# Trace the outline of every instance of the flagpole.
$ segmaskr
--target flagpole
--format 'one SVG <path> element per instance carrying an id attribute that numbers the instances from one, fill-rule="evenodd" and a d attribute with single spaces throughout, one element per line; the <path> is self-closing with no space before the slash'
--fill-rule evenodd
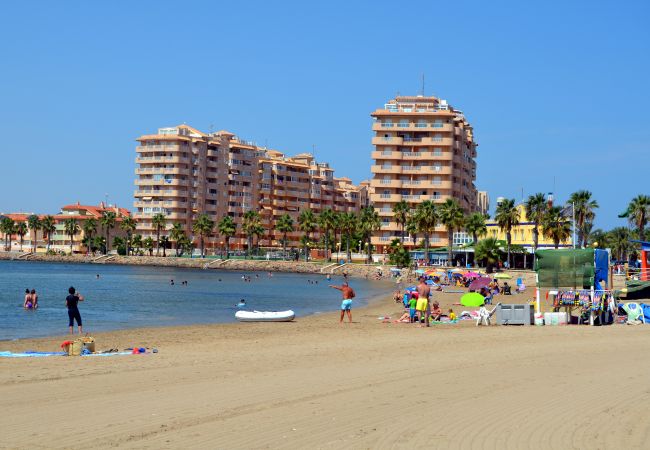
<path id="1" fill-rule="evenodd" d="M 572 225 L 573 231 L 573 235 L 572 239 L 573 243 L 573 249 L 577 248 L 576 247 L 576 242 L 575 244 L 576 238 L 576 231 L 575 220 L 576 222 L 575 215 L 575 204 L 576 203 L 572 202 L 572 217 L 573 227 Z"/>

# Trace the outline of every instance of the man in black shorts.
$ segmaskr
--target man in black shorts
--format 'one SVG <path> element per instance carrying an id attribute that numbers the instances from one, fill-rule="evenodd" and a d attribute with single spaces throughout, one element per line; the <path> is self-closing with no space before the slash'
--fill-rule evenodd
<path id="1" fill-rule="evenodd" d="M 69 294 L 66 299 L 66 306 L 68 310 L 69 322 L 69 326 L 70 334 L 73 334 L 73 328 L 75 319 L 78 326 L 78 331 L 80 335 L 82 332 L 82 322 L 80 314 L 78 307 L 78 302 L 84 301 L 84 297 L 76 292 L 74 287 L 69 287 Z"/>

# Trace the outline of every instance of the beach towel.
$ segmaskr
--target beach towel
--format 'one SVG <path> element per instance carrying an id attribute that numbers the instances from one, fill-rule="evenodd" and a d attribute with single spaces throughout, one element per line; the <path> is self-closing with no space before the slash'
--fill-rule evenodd
<path id="1" fill-rule="evenodd" d="M 9 351 L 0 351 L 0 357 L 13 358 L 38 357 L 61 356 L 66 356 L 68 352 L 37 352 L 33 351 L 21 352 L 14 353 Z"/>
<path id="2" fill-rule="evenodd" d="M 34 352 L 36 351 L 20 352 L 15 353 L 8 351 L 0 351 L 0 358 L 16 358 L 39 357 L 62 356 L 66 356 L 69 354 L 66 352 Z M 85 356 L 94 357 L 114 356 L 121 355 L 131 355 L 133 352 L 128 351 L 124 352 L 102 353 L 87 354 L 83 354 L 80 356 L 87 357 Z"/>

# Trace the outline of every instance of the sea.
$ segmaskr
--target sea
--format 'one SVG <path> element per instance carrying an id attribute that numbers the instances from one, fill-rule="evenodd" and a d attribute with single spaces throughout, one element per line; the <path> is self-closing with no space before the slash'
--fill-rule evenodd
<path id="1" fill-rule="evenodd" d="M 106 331 L 142 327 L 184 325 L 234 322 L 239 301 L 245 298 L 247 310 L 275 311 L 292 309 L 298 318 L 338 309 L 341 303 L 339 291 L 328 288 L 328 284 L 341 284 L 343 278 L 335 275 L 329 283 L 325 275 L 257 272 L 227 271 L 161 267 L 52 263 L 21 261 L 0 261 L 0 340 L 4 340 L 61 335 L 68 332 L 68 320 L 65 299 L 71 285 L 86 298 L 79 305 L 85 332 Z M 355 307 L 363 306 L 371 299 L 391 292 L 391 283 L 351 278 L 350 285 L 356 290 Z M 36 311 L 22 309 L 25 289 L 35 289 L 39 297 L 39 307 Z"/>

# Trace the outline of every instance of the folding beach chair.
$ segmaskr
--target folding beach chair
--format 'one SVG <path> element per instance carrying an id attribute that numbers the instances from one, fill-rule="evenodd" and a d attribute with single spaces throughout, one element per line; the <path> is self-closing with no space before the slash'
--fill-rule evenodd
<path id="1" fill-rule="evenodd" d="M 502 304 L 499 301 L 492 310 L 488 310 L 484 305 L 479 310 L 479 314 L 477 318 L 476 326 L 484 325 L 488 326 L 492 324 L 490 319 L 495 312 L 498 306 Z"/>

